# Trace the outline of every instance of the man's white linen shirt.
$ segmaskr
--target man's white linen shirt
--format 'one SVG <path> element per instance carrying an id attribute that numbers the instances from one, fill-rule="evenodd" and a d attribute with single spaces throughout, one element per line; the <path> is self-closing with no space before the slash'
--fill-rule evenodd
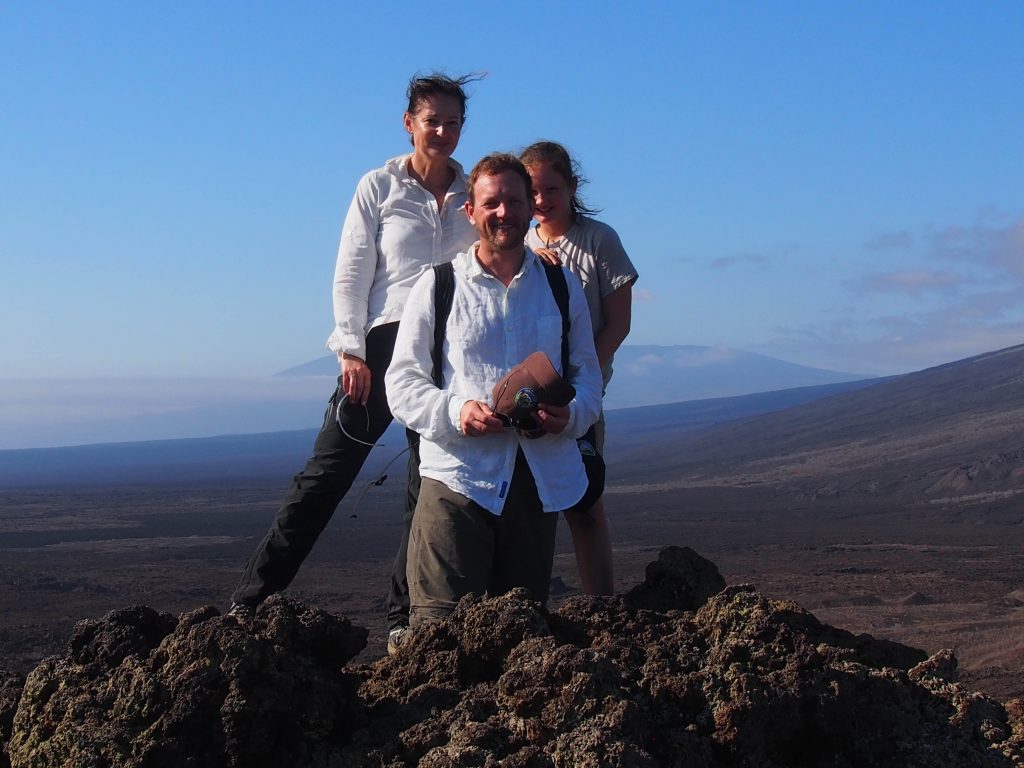
<path id="1" fill-rule="evenodd" d="M 474 242 L 477 234 L 462 210 L 467 198 L 466 176 L 460 164 L 449 159 L 456 176 L 440 208 L 434 196 L 409 174 L 407 169 L 411 154 L 389 160 L 383 167 L 365 174 L 358 184 L 344 223 L 336 264 L 333 291 L 335 326 L 325 345 L 332 351 L 349 353 L 365 360 L 365 337 L 369 330 L 378 325 L 399 320 L 409 292 L 421 274 L 434 265 L 451 261 Z"/>
<path id="2" fill-rule="evenodd" d="M 564 432 L 527 440 L 510 428 L 501 433 L 468 438 L 460 430 L 460 412 L 467 401 L 476 400 L 491 404 L 493 386 L 518 363 L 537 350 L 545 352 L 557 370 L 561 365 L 561 316 L 539 257 L 526 247 L 523 265 L 507 288 L 478 264 L 475 246 L 455 258 L 453 300 L 442 351 L 443 389 L 436 388 L 431 375 L 435 310 L 433 269 L 424 274 L 412 289 L 399 328 L 392 362 L 385 377 L 389 403 L 396 420 L 420 434 L 420 474 L 442 483 L 496 515 L 501 514 L 514 469 L 517 451 L 521 446 L 534 478 L 545 512 L 561 511 L 578 503 L 588 484 L 576 440 L 597 420 L 601 405 L 601 375 L 593 341 L 590 317 L 580 283 L 565 270 L 569 292 L 569 380 L 576 390 Z"/>

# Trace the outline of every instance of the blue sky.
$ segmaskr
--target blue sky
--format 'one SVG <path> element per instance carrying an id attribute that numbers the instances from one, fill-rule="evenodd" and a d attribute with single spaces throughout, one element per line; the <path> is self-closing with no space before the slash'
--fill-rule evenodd
<path id="1" fill-rule="evenodd" d="M 420 3 L 68 3 L 7 1 L 0 16 L 0 378 L 175 377 L 259 377 L 319 357 L 331 326 L 330 282 L 341 223 L 358 176 L 408 148 L 401 124 L 406 81 L 415 71 L 488 72 L 472 89 L 467 126 L 457 157 L 469 166 L 482 154 L 551 137 L 575 150 L 591 180 L 584 192 L 621 235 L 640 272 L 630 343 L 725 345 L 813 366 L 868 373 L 910 371 L 1024 341 L 1024 2 L 538 3 L 442 5 Z"/>

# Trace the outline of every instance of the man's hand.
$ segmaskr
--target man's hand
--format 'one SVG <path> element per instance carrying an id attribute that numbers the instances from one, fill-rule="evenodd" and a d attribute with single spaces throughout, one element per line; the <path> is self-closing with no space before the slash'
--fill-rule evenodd
<path id="1" fill-rule="evenodd" d="M 558 406 L 543 404 L 539 404 L 537 412 L 538 419 L 540 422 L 541 428 L 545 433 L 554 434 L 560 434 L 566 427 L 569 421 L 570 415 L 570 409 L 568 405 L 564 406 Z"/>
<path id="2" fill-rule="evenodd" d="M 371 382 L 371 371 L 363 359 L 347 353 L 341 353 L 340 362 L 343 389 L 350 401 L 365 406 L 370 392 Z"/>
<path id="3" fill-rule="evenodd" d="M 491 433 L 498 433 L 503 432 L 505 428 L 501 420 L 494 416 L 492 410 L 487 404 L 480 401 L 470 400 L 463 405 L 460 414 L 460 428 L 463 434 L 469 437 L 476 437 Z"/>

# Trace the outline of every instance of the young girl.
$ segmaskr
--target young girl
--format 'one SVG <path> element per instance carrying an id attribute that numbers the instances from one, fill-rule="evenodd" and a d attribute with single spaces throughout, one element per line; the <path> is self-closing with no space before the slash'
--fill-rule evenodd
<path id="1" fill-rule="evenodd" d="M 535 202 L 535 225 L 528 233 L 526 244 L 539 255 L 552 263 L 564 265 L 581 280 L 590 311 L 596 348 L 606 389 L 612 373 L 612 357 L 630 331 L 632 286 L 638 276 L 615 231 L 609 226 L 591 217 L 595 211 L 583 205 L 577 189 L 584 181 L 576 163 L 561 144 L 542 140 L 528 147 L 519 155 L 532 179 Z M 611 544 L 603 500 L 599 499 L 588 512 L 568 511 L 564 514 L 570 527 L 584 591 L 589 595 L 612 594 L 614 588 Z M 604 453 L 604 419 L 603 412 L 596 426 L 597 450 Z"/>

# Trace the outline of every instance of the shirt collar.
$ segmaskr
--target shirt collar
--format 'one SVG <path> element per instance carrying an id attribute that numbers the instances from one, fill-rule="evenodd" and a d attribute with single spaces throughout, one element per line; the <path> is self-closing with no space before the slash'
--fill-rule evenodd
<path id="1" fill-rule="evenodd" d="M 386 161 L 385 166 L 388 172 L 395 176 L 404 183 L 419 183 L 407 172 L 407 165 L 413 153 L 397 156 Z M 455 170 L 455 178 L 447 194 L 460 193 L 468 192 L 467 178 L 463 168 L 460 163 L 452 158 L 448 159 L 448 165 Z"/>
<path id="2" fill-rule="evenodd" d="M 463 264 L 467 277 L 472 279 L 490 275 L 486 273 L 476 257 L 477 248 L 479 244 L 479 239 L 470 248 L 467 252 L 460 254 L 459 258 L 463 260 Z M 524 244 L 524 259 L 517 276 L 525 276 L 531 270 L 541 267 L 540 257 Z"/>
<path id="3" fill-rule="evenodd" d="M 549 241 L 545 240 L 539 233 L 539 224 L 535 224 L 531 226 L 530 231 L 531 238 L 542 245 L 540 247 L 545 247 L 554 246 L 566 241 L 572 242 L 574 238 L 570 237 L 580 221 L 580 217 L 575 217 L 568 230 L 560 236 Z"/>

